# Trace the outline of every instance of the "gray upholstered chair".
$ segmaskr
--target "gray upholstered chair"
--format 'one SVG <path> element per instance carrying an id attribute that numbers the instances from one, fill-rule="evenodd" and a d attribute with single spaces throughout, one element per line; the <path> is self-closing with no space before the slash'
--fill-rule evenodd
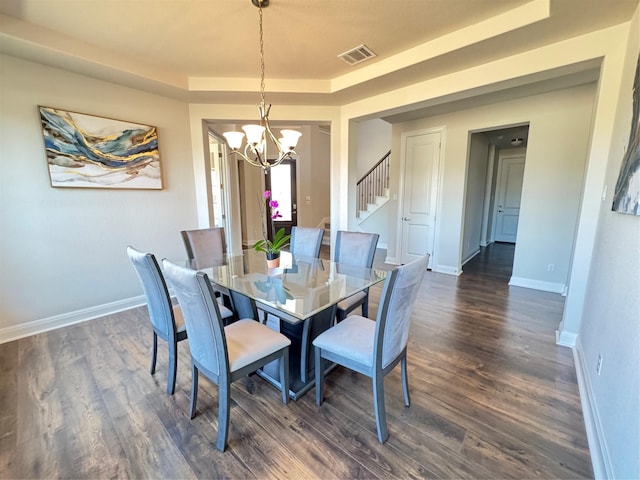
<path id="1" fill-rule="evenodd" d="M 378 234 L 358 232 L 337 231 L 336 243 L 334 251 L 334 261 L 344 265 L 371 268 L 373 264 L 374 257 L 379 237 Z M 368 308 L 369 290 L 367 289 L 351 296 L 338 303 L 336 317 L 337 322 L 341 321 L 352 311 L 361 306 L 363 316 L 368 318 Z"/>
<path id="2" fill-rule="evenodd" d="M 226 247 L 225 234 L 223 226 L 203 229 L 187 230 L 180 231 L 186 249 L 189 265 L 194 269 L 200 269 L 213 267 L 225 263 Z M 231 315 L 226 316 L 226 312 L 231 312 L 236 310 L 230 292 L 226 289 L 219 287 L 213 288 L 220 303 L 226 307 L 226 311 L 223 311 L 223 318 L 225 318 L 225 322 L 229 322 L 233 319 Z"/>
<path id="3" fill-rule="evenodd" d="M 305 257 L 311 257 L 318 258 L 324 233 L 324 230 L 320 228 L 305 227 L 293 226 L 291 232 L 291 253 L 296 256 Z"/>
<path id="4" fill-rule="evenodd" d="M 289 350 L 290 340 L 281 334 L 252 319 L 241 319 L 225 327 L 223 323 L 211 283 L 207 274 L 173 264 L 165 259 L 162 264 L 168 281 L 173 287 L 183 312 L 190 343 L 192 374 L 190 417 L 194 419 L 196 407 L 199 371 L 218 385 L 219 396 L 218 401 L 218 421 L 217 448 L 221 451 L 225 450 L 228 433 L 230 412 L 230 395 L 231 383 L 253 372 L 274 360 L 279 360 L 280 384 L 283 404 L 289 403 Z M 257 313 L 253 302 L 254 319 Z"/>
<path id="5" fill-rule="evenodd" d="M 158 343 L 158 336 L 168 343 L 168 349 L 169 353 L 168 362 L 169 367 L 167 385 L 167 393 L 172 395 L 175 390 L 177 363 L 177 342 L 187 339 L 187 332 L 185 328 L 181 311 L 177 305 L 173 307 L 166 283 L 156 259 L 153 254 L 140 252 L 129 245 L 127 252 L 129 258 L 135 269 L 142 286 L 147 302 L 148 311 L 153 330 L 153 349 L 151 367 L 151 374 L 155 373 Z"/>
<path id="6" fill-rule="evenodd" d="M 220 227 L 201 229 L 191 230 L 183 230 L 181 233 L 187 254 L 188 259 L 192 268 L 197 269 L 206 268 L 222 264 L 225 260 L 226 246 L 224 228 Z"/>
<path id="7" fill-rule="evenodd" d="M 350 316 L 318 336 L 313 342 L 315 349 L 315 368 L 316 404 L 321 406 L 323 399 L 324 359 L 337 363 L 372 378 L 375 414 L 378 438 L 381 443 L 385 442 L 389 435 L 387 427 L 384 397 L 384 378 L 400 361 L 401 365 L 404 401 L 406 406 L 410 404 L 407 373 L 407 345 L 413 307 L 423 278 L 427 269 L 429 254 L 409 264 L 404 265 L 389 272 L 386 278 L 375 322 L 358 314 Z"/>

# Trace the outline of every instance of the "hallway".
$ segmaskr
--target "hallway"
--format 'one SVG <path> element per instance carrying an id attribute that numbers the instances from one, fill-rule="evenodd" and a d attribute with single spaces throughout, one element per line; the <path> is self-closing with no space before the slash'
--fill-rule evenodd
<path id="1" fill-rule="evenodd" d="M 485 247 L 481 247 L 480 252 L 463 266 L 463 275 L 480 275 L 484 277 L 489 277 L 497 281 L 503 281 L 508 284 L 512 271 L 515 248 L 515 244 L 511 243 L 494 242 Z"/>

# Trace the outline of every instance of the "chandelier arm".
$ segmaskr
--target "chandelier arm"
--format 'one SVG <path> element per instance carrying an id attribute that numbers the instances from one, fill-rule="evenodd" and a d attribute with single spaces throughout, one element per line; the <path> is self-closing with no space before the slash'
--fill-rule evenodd
<path id="1" fill-rule="evenodd" d="M 252 165 L 257 166 L 264 168 L 264 158 L 258 149 L 247 143 L 244 150 L 245 158 L 249 158 L 249 161 Z M 248 153 L 251 153 L 255 158 L 251 159 Z"/>
<path id="2" fill-rule="evenodd" d="M 294 151 L 291 151 L 287 152 L 283 152 L 279 155 L 278 159 L 271 164 L 271 167 L 274 167 L 278 165 L 287 159 L 291 159 L 292 155 L 292 154 L 296 153 Z"/>
<path id="3" fill-rule="evenodd" d="M 283 149 L 279 141 L 272 132 L 269 125 L 268 120 L 268 118 L 265 118 L 265 130 L 272 141 L 275 145 L 277 147 L 279 156 L 283 156 L 281 155 L 288 153 L 283 150 Z"/>
<path id="4" fill-rule="evenodd" d="M 285 158 L 281 155 L 279 155 L 279 157 L 272 163 L 270 163 L 270 168 L 272 168 L 278 166 L 284 159 Z"/>
<path id="5" fill-rule="evenodd" d="M 249 163 L 254 166 L 264 168 L 264 167 L 261 163 L 257 162 L 251 158 L 241 151 L 234 149 L 232 153 L 241 157 L 241 158 Z M 245 146 L 245 152 L 246 150 L 247 146 L 246 148 Z M 258 154 L 258 158 L 260 158 Z"/>

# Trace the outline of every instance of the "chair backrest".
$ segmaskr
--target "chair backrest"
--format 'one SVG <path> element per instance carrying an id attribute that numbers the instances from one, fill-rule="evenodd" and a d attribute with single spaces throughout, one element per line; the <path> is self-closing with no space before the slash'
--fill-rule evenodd
<path id="1" fill-rule="evenodd" d="M 324 230 L 320 228 L 293 226 L 291 232 L 291 253 L 297 256 L 318 258 L 319 256 Z"/>
<path id="2" fill-rule="evenodd" d="M 182 236 L 187 254 L 191 267 L 195 269 L 206 268 L 222 264 L 225 260 L 226 247 L 224 227 L 215 227 L 213 228 L 190 230 L 184 230 L 180 232 Z"/>
<path id="3" fill-rule="evenodd" d="M 166 339 L 175 334 L 175 320 L 170 296 L 162 272 L 154 255 L 149 253 L 143 253 L 128 245 L 127 250 L 127 254 L 136 271 L 143 288 L 147 303 L 150 319 L 155 329 Z"/>
<path id="4" fill-rule="evenodd" d="M 334 251 L 334 261 L 343 264 L 369 268 L 373 266 L 373 261 L 379 237 L 379 234 L 370 233 L 341 231 L 337 231 L 336 243 Z"/>
<path id="5" fill-rule="evenodd" d="M 184 319 L 192 359 L 197 363 L 198 367 L 216 378 L 229 371 L 228 356 L 225 338 L 223 323 L 215 296 L 209 278 L 205 273 L 182 267 L 164 259 L 163 266 L 167 280 L 172 286 L 176 294 Z"/>
<path id="6" fill-rule="evenodd" d="M 429 254 L 426 255 L 408 264 L 399 267 L 389 272 L 386 278 L 376 321 L 376 328 L 375 349 L 374 353 L 376 362 L 381 361 L 381 369 L 390 364 L 404 349 L 407 345 L 412 313 L 418 291 L 428 266 Z"/>

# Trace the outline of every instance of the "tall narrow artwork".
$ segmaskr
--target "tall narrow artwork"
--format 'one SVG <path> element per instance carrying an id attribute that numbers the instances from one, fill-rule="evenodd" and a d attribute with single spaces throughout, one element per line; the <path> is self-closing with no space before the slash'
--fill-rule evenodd
<path id="1" fill-rule="evenodd" d="M 640 215 L 640 57 L 639 55 L 635 76 L 633 91 L 633 109 L 630 136 L 628 144 L 616 184 L 613 201 L 612 210 L 617 212 L 636 215 Z"/>
<path id="2" fill-rule="evenodd" d="M 162 189 L 162 179 L 156 127 L 40 106 L 39 108 L 50 179 L 52 187 L 139 189 Z"/>

